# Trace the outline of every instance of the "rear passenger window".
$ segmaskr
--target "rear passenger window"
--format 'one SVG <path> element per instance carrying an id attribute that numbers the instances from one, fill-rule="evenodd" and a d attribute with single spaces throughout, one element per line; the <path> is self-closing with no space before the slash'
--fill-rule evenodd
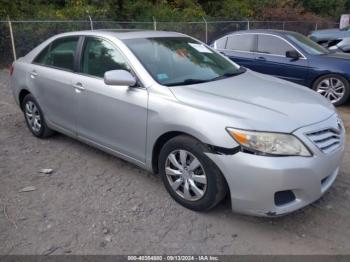
<path id="1" fill-rule="evenodd" d="M 104 77 L 104 73 L 111 70 L 124 70 L 131 71 L 126 61 L 120 52 L 113 45 L 106 41 L 102 39 L 97 38 L 87 37 L 86 40 L 82 58 L 82 72 L 86 74 L 95 76 L 100 77 Z"/>
<path id="2" fill-rule="evenodd" d="M 35 58 L 34 63 L 50 66 L 66 70 L 73 71 L 74 69 L 74 57 L 79 37 L 64 37 L 66 38 L 61 38 L 54 41 L 48 46 Z"/>
<path id="3" fill-rule="evenodd" d="M 258 52 L 262 53 L 278 55 L 285 56 L 287 51 L 295 50 L 294 49 L 294 48 L 288 44 L 288 43 L 281 39 L 275 36 L 269 35 L 259 35 L 258 38 Z"/>
<path id="4" fill-rule="evenodd" d="M 255 35 L 251 34 L 245 34 L 241 35 L 233 35 L 229 36 L 227 42 L 226 49 L 241 51 L 252 51 L 254 48 Z"/>
<path id="5" fill-rule="evenodd" d="M 219 39 L 216 41 L 215 42 L 215 48 L 220 49 L 225 49 L 227 40 L 227 37 L 222 37 L 224 38 Z"/>

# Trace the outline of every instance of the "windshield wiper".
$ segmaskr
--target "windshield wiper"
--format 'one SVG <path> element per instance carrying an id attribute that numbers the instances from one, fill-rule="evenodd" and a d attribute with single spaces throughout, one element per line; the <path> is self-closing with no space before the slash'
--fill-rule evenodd
<path id="1" fill-rule="evenodd" d="M 230 77 L 232 77 L 243 73 L 247 70 L 245 68 L 241 67 L 239 67 L 241 68 L 234 72 L 230 72 L 224 73 L 224 74 L 217 77 L 215 77 L 209 80 L 210 81 L 214 81 L 224 79 Z"/>
<path id="2" fill-rule="evenodd" d="M 233 72 L 228 72 L 224 74 L 217 77 L 215 77 L 211 79 L 191 79 L 191 78 L 183 80 L 183 81 L 171 83 L 165 84 L 163 85 L 169 86 L 173 86 L 186 85 L 202 83 L 214 81 L 230 77 L 238 75 L 243 73 L 246 72 L 246 69 L 242 67 L 240 67 L 237 71 Z"/>
<path id="3" fill-rule="evenodd" d="M 178 82 L 171 83 L 167 84 L 164 85 L 169 86 L 187 85 L 201 83 L 207 82 L 211 80 L 195 79 L 185 79 L 185 80 Z"/>

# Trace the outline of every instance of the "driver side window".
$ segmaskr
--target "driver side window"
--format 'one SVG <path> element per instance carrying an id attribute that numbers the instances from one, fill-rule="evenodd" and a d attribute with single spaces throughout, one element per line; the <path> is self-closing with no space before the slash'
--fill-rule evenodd
<path id="1" fill-rule="evenodd" d="M 293 47 L 283 40 L 275 36 L 269 35 L 258 35 L 258 46 L 257 50 L 259 53 L 270 54 L 275 55 L 286 56 L 286 52 L 289 51 L 295 50 Z"/>
<path id="2" fill-rule="evenodd" d="M 121 53 L 111 44 L 109 42 L 99 38 L 87 37 L 85 41 L 84 51 L 82 57 L 82 73 L 103 78 L 105 72 L 112 70 L 125 70 L 130 71 L 130 68 Z"/>

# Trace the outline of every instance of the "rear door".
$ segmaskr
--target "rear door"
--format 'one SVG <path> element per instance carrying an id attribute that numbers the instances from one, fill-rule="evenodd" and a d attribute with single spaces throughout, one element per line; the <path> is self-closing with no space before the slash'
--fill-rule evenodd
<path id="1" fill-rule="evenodd" d="M 60 128 L 70 132 L 75 133 L 75 102 L 76 96 L 72 84 L 72 79 L 74 75 L 74 63 L 79 37 L 80 36 L 71 36 L 67 37 L 63 37 L 55 40 L 45 48 L 41 52 L 34 60 L 31 71 L 29 73 L 28 82 L 43 111 L 47 121 L 48 121 L 57 128 Z"/>
<path id="2" fill-rule="evenodd" d="M 300 84 L 305 84 L 309 72 L 308 65 L 308 61 L 302 56 L 297 60 L 286 57 L 286 52 L 288 51 L 297 50 L 285 40 L 282 38 L 274 35 L 262 34 L 258 34 L 257 45 L 255 56 L 255 61 L 252 67 L 252 69 L 258 72 L 271 75 L 290 81 Z"/>
<path id="3" fill-rule="evenodd" d="M 254 49 L 256 41 L 256 38 L 255 34 L 238 34 L 236 35 L 229 35 L 227 38 L 224 49 L 218 50 L 222 53 L 238 64 L 248 68 L 251 68 L 252 64 L 254 63 L 255 59 L 254 55 L 252 54 L 252 50 Z"/>

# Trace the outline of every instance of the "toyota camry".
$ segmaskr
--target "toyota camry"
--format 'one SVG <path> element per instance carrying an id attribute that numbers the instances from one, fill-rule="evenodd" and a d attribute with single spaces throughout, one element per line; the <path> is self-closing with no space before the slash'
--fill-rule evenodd
<path id="1" fill-rule="evenodd" d="M 201 42 L 184 34 L 158 31 L 120 32 L 98 30 L 66 33 L 52 37 L 15 62 L 10 69 L 11 85 L 15 99 L 21 109 L 30 132 L 38 138 L 47 138 L 56 131 L 80 140 L 160 175 L 169 194 L 180 204 L 197 212 L 215 207 L 226 196 L 230 197 L 233 211 L 260 216 L 276 216 L 286 214 L 316 201 L 328 190 L 337 177 L 344 150 L 345 128 L 333 106 L 327 99 L 312 91 L 291 82 L 254 72 L 238 65 Z"/>

